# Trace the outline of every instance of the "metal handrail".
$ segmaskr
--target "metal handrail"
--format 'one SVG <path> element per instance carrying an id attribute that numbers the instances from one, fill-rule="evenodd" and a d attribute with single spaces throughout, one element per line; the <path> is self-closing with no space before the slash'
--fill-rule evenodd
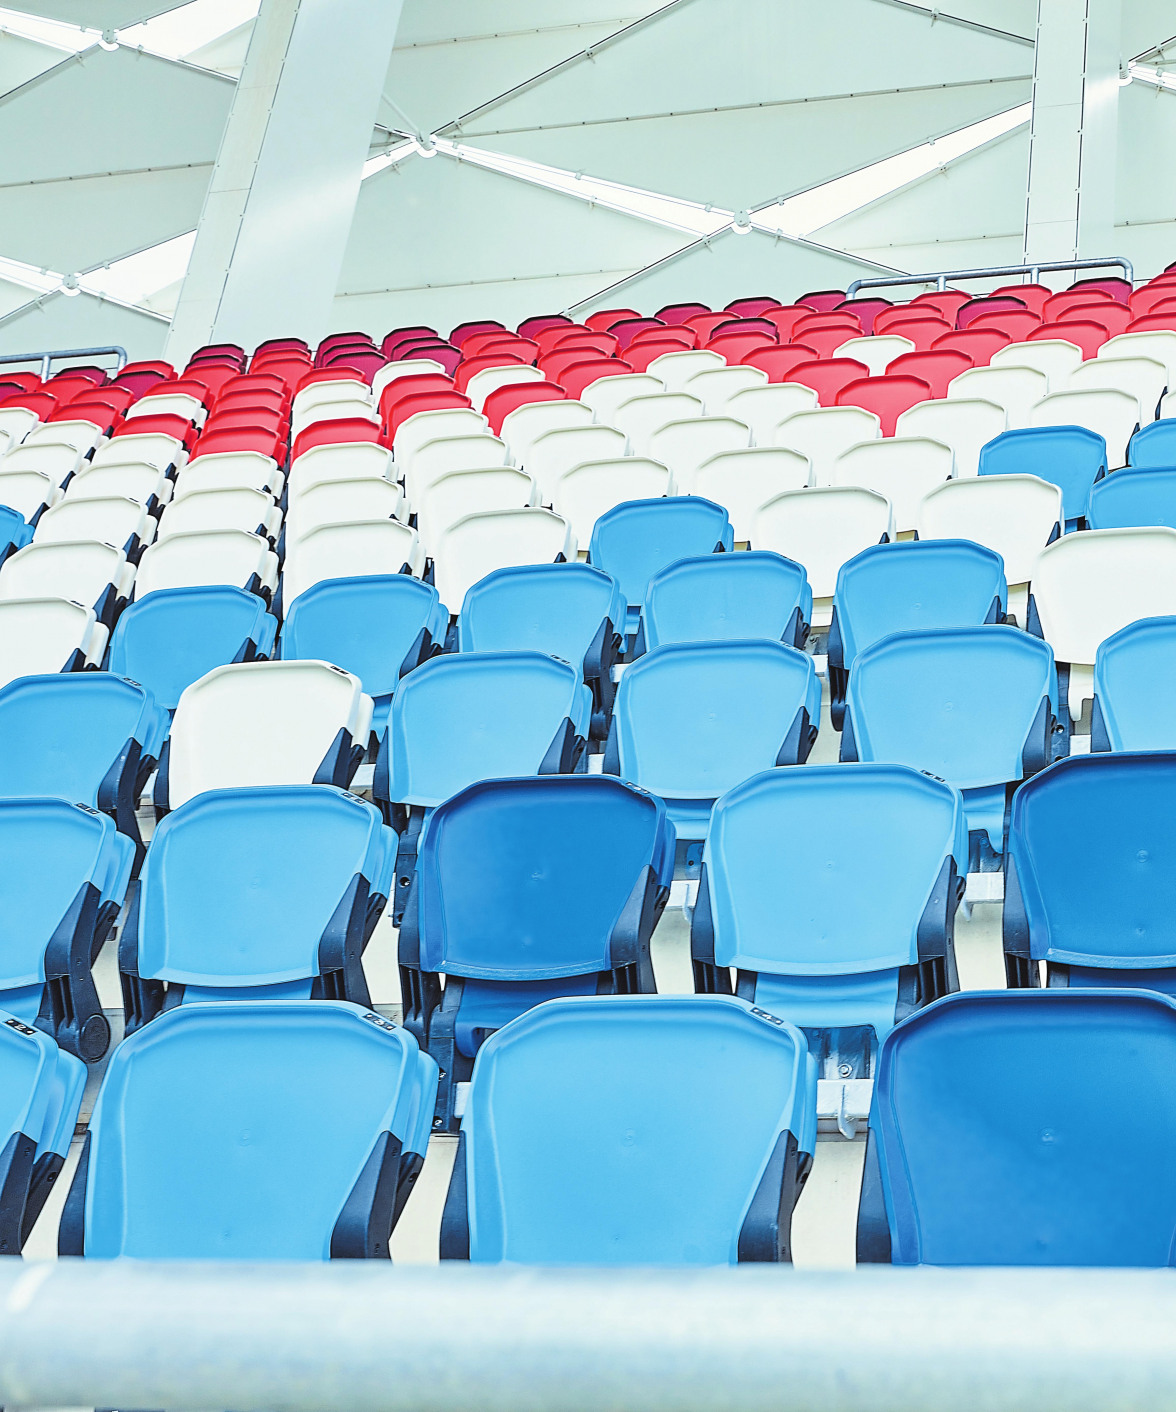
<path id="1" fill-rule="evenodd" d="M 48 378 L 51 366 L 54 361 L 87 357 L 92 358 L 109 355 L 115 356 L 116 362 L 115 373 L 119 373 L 128 361 L 128 355 L 125 349 L 116 345 L 107 346 L 43 351 L 24 354 L 14 354 L 0 355 L 0 364 L 7 364 L 31 362 L 40 362 L 41 366 L 40 376 L 43 382 Z"/>
<path id="2" fill-rule="evenodd" d="M 513 1266 L 394 1267 L 379 1261 L 242 1263 L 73 1260 L 39 1263 L 0 1259 L 0 1399 L 6 1407 L 165 1408 L 172 1412 L 228 1407 L 245 1412 L 617 1412 L 944 1412 L 1156 1412 L 1176 1406 L 1176 1273 L 1170 1270 L 893 1268 L 877 1266 L 842 1272 L 803 1272 L 784 1266 L 690 1269 L 559 1269 Z"/>
<path id="3" fill-rule="evenodd" d="M 1036 262 L 1028 264 L 930 272 L 923 274 L 856 280 L 849 284 L 846 291 L 846 299 L 852 298 L 861 289 L 891 287 L 935 282 L 938 291 L 945 290 L 949 281 L 1021 274 L 1030 274 L 1032 282 L 1036 282 L 1042 272 L 1104 268 L 1112 265 L 1121 267 L 1127 280 L 1134 283 L 1133 265 L 1126 257 L 1110 256 L 1105 258 L 1050 262 Z"/>

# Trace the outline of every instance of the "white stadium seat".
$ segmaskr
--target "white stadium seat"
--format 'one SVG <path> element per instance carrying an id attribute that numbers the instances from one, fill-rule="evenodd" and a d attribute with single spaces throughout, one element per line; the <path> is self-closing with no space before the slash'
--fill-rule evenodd
<path id="1" fill-rule="evenodd" d="M 466 515 L 500 509 L 521 508 L 534 504 L 538 491 L 534 479 L 516 467 L 499 467 L 452 472 L 441 477 L 424 490 L 416 504 L 418 531 L 426 546 L 435 543 L 441 534 Z"/>
<path id="2" fill-rule="evenodd" d="M 896 437 L 928 437 L 950 447 L 955 456 L 955 477 L 969 477 L 977 475 L 979 454 L 983 446 L 1007 428 L 1005 409 L 994 402 L 978 399 L 930 399 L 914 405 L 898 416 L 896 423 Z"/>
<path id="3" fill-rule="evenodd" d="M 554 509 L 569 522 L 579 544 L 588 544 L 596 521 L 606 511 L 627 500 L 655 498 L 673 493 L 670 472 L 666 466 L 649 458 L 634 456 L 580 463 L 566 470 L 554 485 L 552 499 Z"/>
<path id="4" fill-rule="evenodd" d="M 1050 382 L 1045 372 L 1037 368 L 1013 365 L 989 366 L 964 370 L 949 382 L 947 394 L 948 401 L 983 400 L 1002 408 L 1007 418 L 1007 428 L 1018 428 L 1027 425 L 1031 409 L 1049 392 Z"/>
<path id="5" fill-rule="evenodd" d="M 183 485 L 160 519 L 159 530 L 160 539 L 173 534 L 235 529 L 276 539 L 281 527 L 282 515 L 271 497 L 263 491 L 247 488 L 235 488 L 224 490 L 202 490 L 186 493 Z"/>
<path id="6" fill-rule="evenodd" d="M 752 547 L 757 548 L 753 540 L 756 517 L 761 506 L 782 492 L 807 487 L 811 477 L 811 467 L 806 457 L 785 448 L 766 446 L 754 446 L 721 451 L 709 457 L 697 468 L 691 492 L 721 505 L 727 510 L 736 541 L 752 541 Z"/>
<path id="7" fill-rule="evenodd" d="M 282 606 L 286 612 L 301 592 L 325 579 L 399 574 L 406 564 L 413 576 L 420 577 L 424 570 L 425 551 L 416 531 L 394 519 L 335 522 L 312 528 L 299 538 L 287 541 L 282 586 Z"/>
<path id="8" fill-rule="evenodd" d="M 145 551 L 139 564 L 135 587 L 137 600 L 158 589 L 221 584 L 274 591 L 278 577 L 278 559 L 265 538 L 242 530 L 220 530 L 176 534 L 160 539 Z"/>
<path id="9" fill-rule="evenodd" d="M 535 479 L 542 499 L 549 503 L 560 477 L 572 467 L 589 461 L 610 460 L 624 456 L 628 448 L 627 439 L 623 432 L 611 427 L 589 425 L 557 428 L 542 435 L 533 443 L 523 468 Z"/>
<path id="10" fill-rule="evenodd" d="M 664 426 L 648 439 L 648 453 L 653 459 L 669 467 L 677 494 L 693 494 L 695 476 L 700 465 L 719 452 L 749 447 L 751 440 L 750 428 L 731 417 L 709 416 L 672 422 Z"/>
<path id="11" fill-rule="evenodd" d="M 459 612 L 467 590 L 493 570 L 509 566 L 554 562 L 561 556 L 570 561 L 576 557 L 577 541 L 568 520 L 548 510 L 539 508 L 524 508 L 492 511 L 467 515 L 448 528 L 432 548 L 434 565 L 434 581 L 442 602 L 453 613 Z"/>
<path id="12" fill-rule="evenodd" d="M 919 509 L 924 496 L 938 485 L 951 478 L 954 470 L 954 456 L 950 447 L 926 437 L 894 437 L 863 442 L 849 448 L 838 457 L 833 466 L 833 484 L 843 486 L 860 486 L 877 492 L 891 502 L 896 530 L 899 534 L 917 529 Z"/>
<path id="13" fill-rule="evenodd" d="M 1028 425 L 1038 427 L 1073 425 L 1085 427 L 1102 435 L 1107 443 L 1107 469 L 1112 470 L 1126 465 L 1128 441 L 1140 422 L 1139 400 L 1130 394 L 1112 389 L 1090 390 L 1069 390 L 1050 393 L 1031 410 Z"/>
<path id="14" fill-rule="evenodd" d="M 882 437 L 880 419 L 873 413 L 858 408 L 848 407 L 820 407 L 796 412 L 782 420 L 775 430 L 771 444 L 794 450 L 807 457 L 812 465 L 812 485 L 831 485 L 834 463 L 841 453 L 859 442 Z"/>

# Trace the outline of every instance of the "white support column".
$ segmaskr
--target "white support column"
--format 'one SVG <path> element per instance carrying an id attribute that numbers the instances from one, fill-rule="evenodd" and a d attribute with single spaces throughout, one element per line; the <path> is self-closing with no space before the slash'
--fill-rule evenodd
<path id="1" fill-rule="evenodd" d="M 326 332 L 403 0 L 263 0 L 199 225 L 194 251 L 167 344 L 166 357 L 179 364 L 205 341 L 233 340 L 249 348 L 269 337 L 290 334 L 316 341 Z"/>
<path id="2" fill-rule="evenodd" d="M 1113 254 L 1121 0 L 1038 0 L 1029 175 L 1024 248 L 1026 262 L 1098 257 Z"/>

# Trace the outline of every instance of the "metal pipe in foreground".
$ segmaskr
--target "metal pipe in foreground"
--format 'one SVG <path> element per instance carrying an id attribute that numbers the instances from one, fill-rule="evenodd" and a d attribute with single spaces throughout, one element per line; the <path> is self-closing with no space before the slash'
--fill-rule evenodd
<path id="1" fill-rule="evenodd" d="M 765 1266 L 693 1272 L 452 1267 L 395 1269 L 378 1263 L 250 1265 L 64 1261 L 36 1263 L 0 1261 L 0 1399 L 3 1405 L 191 1409 L 459 1412 L 761 1412 L 1154 1412 L 1176 1407 L 1176 1273 L 1163 1271 L 865 1269 L 826 1275 Z"/>

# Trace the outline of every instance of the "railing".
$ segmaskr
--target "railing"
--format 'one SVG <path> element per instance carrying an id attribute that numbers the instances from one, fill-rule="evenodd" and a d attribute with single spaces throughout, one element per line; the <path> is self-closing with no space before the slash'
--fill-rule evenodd
<path id="1" fill-rule="evenodd" d="M 852 298 L 859 290 L 930 283 L 934 282 L 938 291 L 946 290 L 948 281 L 1028 274 L 1035 283 L 1043 272 L 1072 271 L 1119 266 L 1124 272 L 1124 277 L 1132 283 L 1134 279 L 1132 263 L 1124 257 L 1113 256 L 1105 258 L 1050 262 L 1038 262 L 1020 265 L 998 266 L 959 270 L 939 271 L 913 275 L 855 280 L 846 289 L 846 299 Z"/>
<path id="2" fill-rule="evenodd" d="M 842 1273 L 803 1273 L 786 1267 L 686 1270 L 566 1270 L 514 1267 L 393 1268 L 381 1262 L 240 1264 L 63 1261 L 36 1263 L 0 1259 L 0 1399 L 7 1408 L 53 1406 L 297 1412 L 764 1412 L 1128 1412 L 1165 1412 L 1176 1405 L 1176 1272 L 1116 1270 L 896 1269 L 875 1266 Z"/>
<path id="3" fill-rule="evenodd" d="M 66 359 L 95 358 L 106 356 L 114 356 L 116 360 L 115 373 L 120 372 L 129 359 L 126 350 L 119 346 L 108 346 L 42 351 L 32 353 L 0 355 L 0 365 L 36 362 L 41 364 L 40 377 L 44 380 L 48 378 L 52 363 Z"/>

